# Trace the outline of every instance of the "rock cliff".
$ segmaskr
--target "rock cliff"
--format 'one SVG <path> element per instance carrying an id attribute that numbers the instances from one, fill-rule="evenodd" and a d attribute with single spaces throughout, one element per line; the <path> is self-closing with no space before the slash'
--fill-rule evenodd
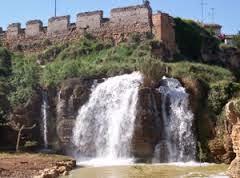
<path id="1" fill-rule="evenodd" d="M 226 115 L 227 119 L 226 124 L 231 131 L 231 137 L 233 145 L 233 149 L 236 154 L 236 157 L 232 162 L 229 168 L 229 174 L 234 178 L 239 178 L 240 176 L 240 100 L 236 100 L 229 102 L 226 106 Z"/>

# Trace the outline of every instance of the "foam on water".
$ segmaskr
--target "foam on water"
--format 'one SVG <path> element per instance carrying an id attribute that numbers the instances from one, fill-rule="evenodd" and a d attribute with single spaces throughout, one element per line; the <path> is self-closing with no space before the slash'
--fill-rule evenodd
<path id="1" fill-rule="evenodd" d="M 121 166 L 134 165 L 134 159 L 119 159 L 115 160 L 117 159 L 105 158 L 95 158 L 97 159 L 92 159 L 90 160 L 77 162 L 77 165 L 82 166 L 98 167 L 115 166 Z"/>

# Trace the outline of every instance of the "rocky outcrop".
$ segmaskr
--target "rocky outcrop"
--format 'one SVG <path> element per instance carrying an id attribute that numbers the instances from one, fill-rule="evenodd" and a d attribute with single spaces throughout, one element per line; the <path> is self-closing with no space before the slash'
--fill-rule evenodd
<path id="1" fill-rule="evenodd" d="M 207 105 L 208 87 L 205 82 L 199 79 L 195 80 L 187 77 L 185 78 L 181 78 L 180 80 L 182 84 L 185 88 L 190 97 L 189 100 L 190 103 L 189 106 L 194 114 L 195 120 L 195 124 L 194 126 L 198 143 L 198 152 L 197 159 L 208 162 L 212 160 L 212 156 L 209 150 L 208 141 L 208 140 L 212 138 L 214 134 L 213 131 L 214 126 L 213 123 L 210 118 L 208 109 Z M 200 156 L 199 152 L 200 152 L 199 147 L 201 147 L 201 152 L 204 154 Z"/>
<path id="2" fill-rule="evenodd" d="M 211 50 L 207 49 L 202 51 L 202 57 L 204 62 L 211 64 L 215 64 L 227 67 L 233 70 L 239 70 L 240 64 L 240 53 L 239 49 L 237 49 L 233 47 L 229 47 L 225 48 L 221 48 L 218 50 Z"/>
<path id="3" fill-rule="evenodd" d="M 228 126 L 229 132 L 231 129 L 231 136 L 233 147 L 234 152 L 236 153 L 236 157 L 232 162 L 229 168 L 229 169 L 228 173 L 234 178 L 239 178 L 240 176 L 240 100 L 233 100 L 235 101 L 230 101 L 226 106 L 226 111 L 225 109 L 227 119 L 226 124 L 227 128 Z"/>
<path id="4" fill-rule="evenodd" d="M 79 108 L 88 101 L 89 96 L 91 93 L 91 89 L 95 81 L 96 83 L 101 82 L 100 80 L 90 79 L 72 78 L 74 79 L 70 79 L 63 81 L 55 97 L 54 103 L 52 103 L 52 111 L 55 115 L 54 120 L 56 127 L 57 139 L 59 143 L 60 148 L 65 152 L 67 151 L 71 152 L 71 148 L 73 148 L 73 144 L 71 144 L 72 132 L 75 122 L 76 117 L 78 113 Z"/>
<path id="5" fill-rule="evenodd" d="M 69 175 L 69 172 L 75 168 L 76 166 L 76 161 L 74 160 L 68 160 L 66 161 L 60 161 L 56 163 L 56 165 L 50 168 L 47 168 L 43 170 L 39 171 L 39 175 L 34 177 L 35 178 L 56 178 L 56 177 Z"/>
<path id="6" fill-rule="evenodd" d="M 209 110 L 207 101 L 209 88 L 202 80 L 194 80 L 187 78 L 182 78 L 181 81 L 190 95 L 190 107 L 191 107 L 196 119 L 195 119 L 197 138 L 199 144 L 201 144 L 197 146 L 201 148 L 203 155 L 197 157 L 203 161 L 221 163 L 230 164 L 235 157 L 235 152 L 234 154 L 233 147 L 231 137 L 231 126 L 224 125 L 219 120 L 216 124 L 215 117 L 217 116 L 212 115 Z"/>
<path id="7" fill-rule="evenodd" d="M 158 142 L 160 138 L 160 131 L 159 125 L 161 114 L 161 108 L 159 108 L 161 105 L 161 94 L 154 89 L 144 87 L 140 89 L 137 107 L 137 113 L 135 122 L 135 126 L 132 143 L 133 153 L 135 157 L 140 159 L 140 161 L 145 160 L 143 161 L 148 161 L 152 158 L 155 146 Z"/>

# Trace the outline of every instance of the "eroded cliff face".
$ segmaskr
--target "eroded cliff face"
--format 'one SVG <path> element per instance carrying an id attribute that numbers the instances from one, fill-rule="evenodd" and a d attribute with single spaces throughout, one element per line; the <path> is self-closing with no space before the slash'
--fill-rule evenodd
<path id="1" fill-rule="evenodd" d="M 49 111 L 48 116 L 48 138 L 50 148 L 63 151 L 65 153 L 71 152 L 71 149 L 75 149 L 72 143 L 72 134 L 79 108 L 87 102 L 91 93 L 93 85 L 105 81 L 99 77 L 87 79 L 79 78 L 67 79 L 57 88 L 47 88 Z M 192 129 L 196 136 L 197 141 L 201 144 L 201 148 L 204 153 L 204 157 L 201 161 L 222 162 L 229 163 L 234 159 L 235 155 L 233 149 L 231 137 L 232 129 L 236 119 L 228 119 L 222 128 L 216 126 L 212 119 L 212 117 L 209 113 L 207 103 L 207 99 L 208 87 L 200 80 L 194 80 L 187 78 L 180 79 L 181 84 L 185 87 L 186 91 L 189 95 L 189 107 L 194 114 L 194 124 Z M 151 87 L 140 87 L 138 96 L 137 110 L 132 143 L 132 154 L 141 161 L 148 161 L 150 162 L 154 154 L 155 147 L 162 138 L 161 131 L 164 127 L 162 119 L 162 97 L 157 88 L 161 85 L 160 81 L 157 86 Z M 36 121 L 38 125 L 33 134 L 42 142 L 41 129 L 41 91 L 38 95 L 34 96 L 31 102 L 21 109 L 15 109 L 13 113 L 15 120 L 19 118 L 21 121 L 26 120 L 29 126 Z M 224 138 L 218 136 L 224 134 Z M 162 154 L 164 158 L 164 150 Z"/>
<path id="2" fill-rule="evenodd" d="M 229 174 L 234 178 L 239 178 L 240 176 L 240 100 L 233 100 L 235 101 L 230 101 L 226 106 L 226 111 L 225 109 L 227 119 L 226 122 L 226 124 L 231 132 L 231 136 L 233 147 L 234 152 L 236 153 L 236 157 L 232 162 L 229 168 Z"/>
<path id="3" fill-rule="evenodd" d="M 135 126 L 133 135 L 132 144 L 132 151 L 135 157 L 139 158 L 141 162 L 142 161 L 151 161 L 154 151 L 155 146 L 158 142 L 160 138 L 160 130 L 161 130 L 159 122 L 161 122 L 161 94 L 155 89 L 150 88 L 146 87 L 142 87 L 139 91 L 139 95 L 137 107 L 137 113 L 135 122 Z"/>
<path id="4" fill-rule="evenodd" d="M 74 127 L 76 118 L 80 107 L 87 102 L 91 93 L 91 90 L 94 84 L 100 83 L 104 81 L 103 79 L 84 79 L 76 78 L 74 79 L 69 79 L 63 82 L 58 90 L 52 93 L 54 99 L 51 104 L 51 112 L 55 113 L 49 122 L 56 122 L 54 127 L 54 123 L 52 127 L 53 129 L 55 126 L 57 138 L 53 143 L 57 141 L 60 148 L 65 152 L 71 152 L 71 149 L 75 149 L 72 143 L 72 131 Z M 159 139 L 159 128 L 157 128 L 157 124 L 161 110 L 160 106 L 161 100 L 160 93 L 154 89 L 146 87 L 141 87 L 139 91 L 139 97 L 137 107 L 137 117 L 135 121 L 135 125 L 132 143 L 132 153 L 143 161 L 150 161 L 153 155 L 155 145 L 156 145 Z"/>
<path id="5" fill-rule="evenodd" d="M 56 147 L 64 152 L 71 151 L 73 148 L 72 140 L 71 139 L 72 135 L 72 131 L 75 124 L 75 120 L 78 113 L 79 108 L 88 101 L 88 98 L 91 92 L 91 88 L 95 79 L 90 79 L 72 78 L 74 79 L 69 79 L 62 82 L 61 86 L 53 92 L 51 97 L 52 101 L 50 104 L 51 109 L 50 111 L 52 116 L 49 122 L 53 127 L 53 131 L 52 135 L 56 135 L 56 139 L 52 141 L 52 144 L 57 143 Z"/>

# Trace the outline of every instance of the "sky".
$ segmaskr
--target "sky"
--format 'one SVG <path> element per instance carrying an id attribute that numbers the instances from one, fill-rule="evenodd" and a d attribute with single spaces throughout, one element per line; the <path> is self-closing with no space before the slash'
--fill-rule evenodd
<path id="1" fill-rule="evenodd" d="M 0 25 L 5 31 L 9 23 L 21 22 L 23 28 L 25 27 L 25 23 L 29 20 L 39 19 L 43 21 L 44 25 L 47 25 L 48 19 L 54 15 L 54 0 L 2 0 L 0 7 Z M 211 8 L 214 8 L 214 22 L 222 25 L 223 27 L 222 31 L 226 34 L 232 34 L 237 33 L 240 29 L 240 0 L 204 0 L 204 22 L 209 23 L 213 21 L 212 11 Z M 71 22 L 75 22 L 77 13 L 81 12 L 97 10 L 104 10 L 104 17 L 109 17 L 110 11 L 113 8 L 118 7 L 122 7 L 132 5 L 141 4 L 143 0 L 57 0 L 57 15 L 71 15 Z M 158 10 L 168 13 L 172 16 L 176 17 L 180 17 L 189 19 L 200 20 L 202 19 L 201 6 L 201 0 L 150 0 L 154 13 Z"/>

